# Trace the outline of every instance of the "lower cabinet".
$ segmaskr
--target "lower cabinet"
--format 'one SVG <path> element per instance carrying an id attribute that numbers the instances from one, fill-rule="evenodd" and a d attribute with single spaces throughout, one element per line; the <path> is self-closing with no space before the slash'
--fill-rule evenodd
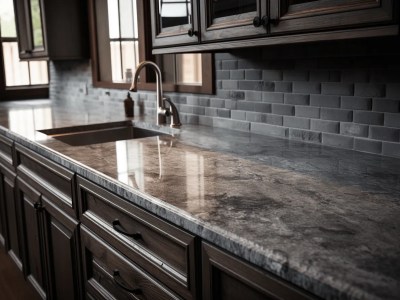
<path id="1" fill-rule="evenodd" d="M 281 299 L 295 300 L 310 299 L 317 299 L 308 293 L 299 289 L 277 277 L 260 270 L 241 260 L 207 243 L 202 242 L 202 260 L 203 274 L 202 278 L 203 290 L 203 299 L 208 300 L 224 300 L 222 299 L 236 300 Z"/>
<path id="2" fill-rule="evenodd" d="M 20 208 L 23 254 L 23 265 L 24 275 L 43 299 L 81 299 L 82 289 L 79 237 L 78 232 L 78 220 L 57 204 L 64 202 L 70 203 L 73 199 L 67 200 L 63 198 L 71 198 L 73 194 L 65 193 L 61 188 L 74 183 L 74 174 L 59 166 L 55 166 L 49 161 L 22 147 L 17 147 L 17 158 L 18 162 L 17 173 L 17 198 Z M 42 172 L 44 167 L 48 175 L 53 174 L 54 180 L 47 181 Z M 64 181 L 64 184 L 58 185 L 57 180 Z"/>

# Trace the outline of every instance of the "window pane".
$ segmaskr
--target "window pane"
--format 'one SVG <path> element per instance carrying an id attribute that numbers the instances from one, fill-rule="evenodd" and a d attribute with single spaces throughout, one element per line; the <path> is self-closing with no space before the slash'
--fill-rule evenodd
<path id="1" fill-rule="evenodd" d="M 48 83 L 48 73 L 47 62 L 45 61 L 30 61 L 29 64 L 30 73 L 31 85 L 49 84 Z"/>
<path id="2" fill-rule="evenodd" d="M 135 70 L 138 63 L 138 42 L 128 41 L 126 41 L 121 43 L 122 51 L 122 62 L 123 72 L 124 70 L 123 78 L 125 82 L 131 82 L 132 80 L 132 73 Z"/>
<path id="3" fill-rule="evenodd" d="M 34 46 L 35 48 L 39 48 L 43 47 L 43 38 L 42 27 L 41 14 L 41 10 L 39 0 L 31 0 L 31 14 L 32 22 L 33 40 Z"/>
<path id="4" fill-rule="evenodd" d="M 121 59 L 121 55 L 120 42 L 110 42 L 111 65 L 112 73 L 112 81 L 115 82 L 121 82 L 122 80 Z"/>
<path id="5" fill-rule="evenodd" d="M 17 42 L 3 42 L 2 45 L 3 49 L 4 67 L 5 74 L 6 78 L 6 87 L 18 86 L 35 85 L 48 84 L 48 76 L 47 61 L 32 61 L 28 62 L 19 60 L 19 54 Z"/>
<path id="6" fill-rule="evenodd" d="M 19 62 L 19 55 L 17 42 L 2 42 L 3 50 L 3 56 L 5 64 L 4 65 L 6 80 L 6 86 L 10 86 L 29 85 L 29 73 L 28 62 Z"/>
<path id="7" fill-rule="evenodd" d="M 119 25 L 119 19 L 118 4 L 118 0 L 108 0 L 108 11 L 109 31 L 109 37 L 112 38 L 120 38 Z"/>
<path id="8" fill-rule="evenodd" d="M 120 21 L 123 26 L 121 26 L 121 38 L 133 38 L 134 36 L 133 12 L 132 1 L 133 0 L 120 0 Z"/>
<path id="9" fill-rule="evenodd" d="M 16 31 L 14 14 L 13 1 L 11 0 L 1 0 L 0 11 L 0 21 L 1 37 L 16 37 Z"/>
<path id="10" fill-rule="evenodd" d="M 176 54 L 176 73 L 177 83 L 182 84 L 187 84 L 202 85 L 202 65 L 201 54 Z"/>

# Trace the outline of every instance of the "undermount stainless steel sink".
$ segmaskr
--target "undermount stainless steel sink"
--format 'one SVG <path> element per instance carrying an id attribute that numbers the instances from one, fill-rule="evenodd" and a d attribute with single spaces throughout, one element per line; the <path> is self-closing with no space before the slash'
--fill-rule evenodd
<path id="1" fill-rule="evenodd" d="M 138 127 L 130 122 L 115 122 L 111 123 L 107 123 L 68 127 L 40 130 L 38 131 L 72 146 L 80 146 L 87 145 L 110 142 L 121 140 L 136 139 L 155 136 L 167 135 L 167 133 L 145 128 Z"/>

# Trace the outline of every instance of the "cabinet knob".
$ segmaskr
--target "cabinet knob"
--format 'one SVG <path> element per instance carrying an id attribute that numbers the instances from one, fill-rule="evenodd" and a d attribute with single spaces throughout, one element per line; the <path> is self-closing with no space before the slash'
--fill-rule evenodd
<path id="1" fill-rule="evenodd" d="M 128 236 L 136 240 L 142 239 L 142 237 L 140 233 L 128 233 L 122 226 L 119 220 L 117 219 L 115 219 L 112 224 L 113 225 L 113 229 L 122 234 L 126 236 Z"/>
<path id="2" fill-rule="evenodd" d="M 189 29 L 188 31 L 188 35 L 191 37 L 196 36 L 198 35 L 198 31 L 196 31 L 193 29 Z"/>
<path id="3" fill-rule="evenodd" d="M 276 25 L 279 23 L 279 19 L 272 19 L 267 16 L 263 16 L 262 18 L 258 16 L 257 16 L 253 19 L 253 23 L 254 27 L 259 27 L 261 26 L 266 27 L 269 25 Z"/>
<path id="4" fill-rule="evenodd" d="M 259 16 L 255 16 L 257 17 L 254 17 L 253 22 L 254 27 L 259 27 L 261 26 L 263 21 L 262 20 Z"/>
<path id="5" fill-rule="evenodd" d="M 127 284 L 121 277 L 118 269 L 115 269 L 113 272 L 113 279 L 116 284 L 121 288 L 126 291 L 131 293 L 135 295 L 139 295 L 142 294 L 142 290 L 139 288 L 132 288 L 127 285 Z"/>

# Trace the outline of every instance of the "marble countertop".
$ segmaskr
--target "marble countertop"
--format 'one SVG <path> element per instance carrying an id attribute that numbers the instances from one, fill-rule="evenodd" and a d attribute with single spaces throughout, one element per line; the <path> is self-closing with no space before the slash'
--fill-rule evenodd
<path id="1" fill-rule="evenodd" d="M 270 137 L 201 126 L 185 125 L 172 136 L 153 137 L 81 146 L 72 146 L 47 136 L 37 130 L 126 120 L 121 103 L 109 103 L 95 106 L 83 103 L 79 108 L 72 104 L 42 100 L 36 101 L 4 102 L 0 104 L 0 132 L 136 204 L 224 249 L 325 299 L 400 299 L 400 159 L 391 158 Z M 145 122 L 152 124 L 154 117 L 132 119 L 139 127 Z"/>

